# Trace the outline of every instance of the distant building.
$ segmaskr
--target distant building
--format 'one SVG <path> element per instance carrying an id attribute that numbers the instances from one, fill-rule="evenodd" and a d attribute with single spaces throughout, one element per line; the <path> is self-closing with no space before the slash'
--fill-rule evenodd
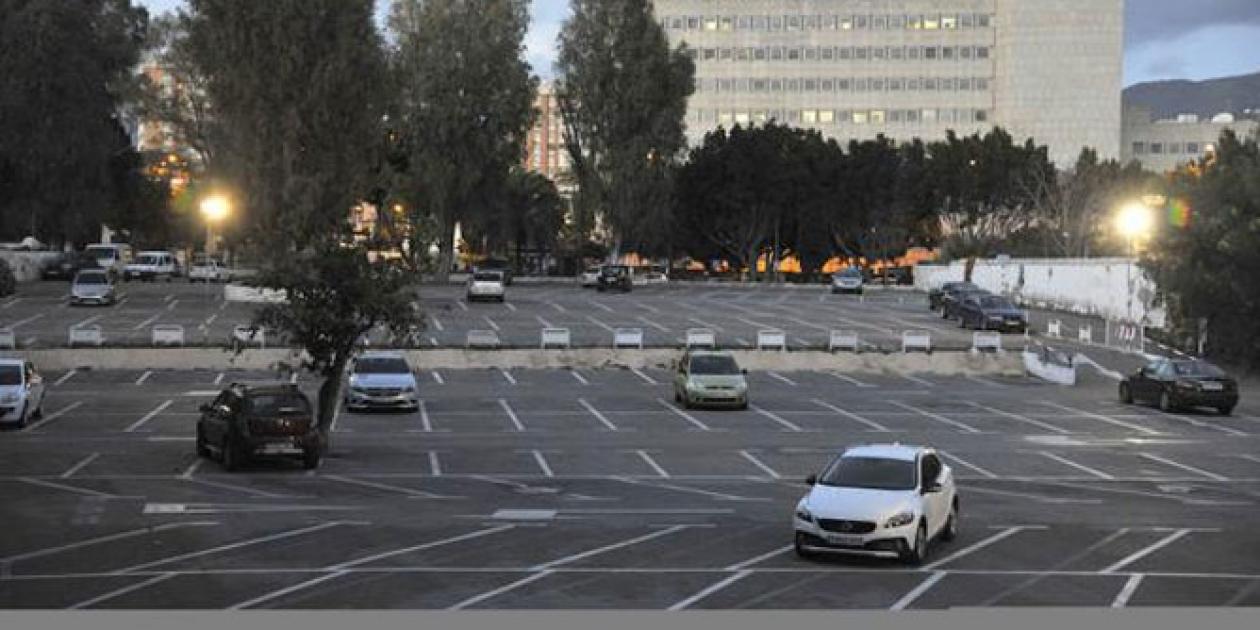
<path id="1" fill-rule="evenodd" d="M 1260 131 L 1260 123 L 1254 120 L 1238 119 L 1232 114 L 1224 113 L 1207 120 L 1193 114 L 1182 114 L 1173 119 L 1154 120 L 1149 109 L 1134 107 L 1124 111 L 1122 160 L 1126 162 L 1136 160 L 1148 170 L 1160 173 L 1175 170 L 1178 166 L 1201 159 L 1214 152 L 1216 144 L 1224 131 L 1232 130 L 1243 139 Z"/>
<path id="2" fill-rule="evenodd" d="M 712 128 L 771 121 L 815 129 L 841 140 L 874 138 L 878 133 L 897 140 L 943 138 L 949 129 L 964 134 L 986 131 L 996 125 L 1007 128 L 1019 142 L 1029 137 L 1049 146 L 1051 158 L 1061 166 L 1072 166 L 1083 147 L 1094 147 L 1102 157 L 1120 157 L 1123 30 L 1123 0 L 655 0 L 656 15 L 673 43 L 686 42 L 696 54 L 696 92 L 690 101 L 687 120 L 689 140 L 695 144 Z"/>
<path id="3" fill-rule="evenodd" d="M 539 86 L 534 105 L 538 115 L 526 138 L 526 153 L 523 166 L 528 170 L 541 174 L 552 180 L 563 191 L 570 179 L 570 163 L 563 135 L 563 122 L 558 101 L 553 86 L 548 82 Z"/>

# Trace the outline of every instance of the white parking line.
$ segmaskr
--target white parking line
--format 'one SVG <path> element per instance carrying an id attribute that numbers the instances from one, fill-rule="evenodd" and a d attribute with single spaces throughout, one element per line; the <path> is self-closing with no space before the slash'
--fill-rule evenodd
<path id="1" fill-rule="evenodd" d="M 899 376 L 903 378 L 926 387 L 933 387 L 936 385 L 932 382 L 918 377 L 903 373 L 898 373 Z"/>
<path id="2" fill-rule="evenodd" d="M 659 476 L 667 479 L 671 477 L 671 476 L 660 464 L 645 451 L 640 449 L 635 451 L 640 458 Z"/>
<path id="3" fill-rule="evenodd" d="M 467 304 L 462 300 L 456 300 L 455 303 L 464 311 L 469 311 L 469 308 Z"/>
<path id="4" fill-rule="evenodd" d="M 774 479 L 781 479 L 781 475 L 772 468 L 752 455 L 748 450 L 740 450 L 739 453 L 745 459 Z"/>
<path id="5" fill-rule="evenodd" d="M 671 329 L 649 319 L 644 316 L 638 316 L 636 319 L 641 322 L 658 330 L 665 333 L 669 333 Z"/>
<path id="6" fill-rule="evenodd" d="M 783 426 L 786 430 L 794 432 L 802 432 L 803 430 L 800 426 L 788 421 L 777 415 L 756 405 L 752 405 L 751 409 L 755 412 Z"/>
<path id="7" fill-rule="evenodd" d="M 942 415 L 924 410 L 902 402 L 889 399 L 888 403 L 901 408 L 915 413 L 919 415 L 942 423 L 956 428 L 967 433 L 981 433 L 982 431 L 964 423 L 948 418 Z"/>
<path id="8" fill-rule="evenodd" d="M 115 496 L 111 494 L 85 488 L 57 483 L 41 479 L 29 477 L 19 477 L 17 480 L 23 483 L 49 488 L 56 489 L 80 495 L 98 498 L 111 498 Z"/>
<path id="9" fill-rule="evenodd" d="M 135 331 L 141 330 L 155 322 L 163 316 L 164 312 L 160 312 L 144 320 L 133 326 L 132 330 Z"/>
<path id="10" fill-rule="evenodd" d="M 1181 415 L 1159 412 L 1159 417 L 1175 420 L 1188 424 L 1197 428 L 1213 429 L 1225 433 L 1236 436 L 1243 437 L 1252 435 L 1246 432 L 1241 431 L 1225 425 L 1205 422 Z"/>
<path id="11" fill-rule="evenodd" d="M 72 369 L 65 374 L 56 381 L 54 382 L 54 386 L 60 386 L 62 385 L 75 375 L 77 374 L 77 369 Z"/>
<path id="12" fill-rule="evenodd" d="M 462 610 L 502 594 L 516 589 L 552 575 L 553 571 L 544 571 L 533 574 L 500 587 L 480 594 L 462 601 L 447 608 L 447 610 Z"/>
<path id="13" fill-rule="evenodd" d="M 798 383 L 776 372 L 770 371 L 767 375 L 786 384 L 793 387 L 798 386 Z"/>
<path id="14" fill-rule="evenodd" d="M 938 453 L 946 458 L 954 461 L 959 464 L 976 472 L 987 478 L 994 479 L 998 478 L 999 476 L 981 467 L 971 463 L 943 450 L 937 449 Z"/>
<path id="15" fill-rule="evenodd" d="M 440 373 L 436 371 L 431 372 L 432 378 L 433 376 L 434 381 L 440 385 L 445 384 L 444 380 Z"/>
<path id="16" fill-rule="evenodd" d="M 166 309 L 169 312 L 173 312 L 181 300 L 175 299 L 170 301 Z"/>
<path id="17" fill-rule="evenodd" d="M 435 329 L 439 332 L 445 331 L 445 327 L 440 320 L 435 314 L 430 316 Z"/>
<path id="18" fill-rule="evenodd" d="M 270 601 L 324 582 L 339 578 L 347 574 L 345 571 L 334 571 L 334 572 L 277 590 L 258 597 L 235 604 L 227 608 L 227 610 L 241 610 L 253 607 L 265 602 Z"/>
<path id="19" fill-rule="evenodd" d="M 1041 455 L 1052 460 L 1084 472 L 1104 480 L 1114 480 L 1114 476 L 1108 474 L 1070 460 L 1050 452 L 1044 451 L 1039 451 Z"/>
<path id="20" fill-rule="evenodd" d="M 522 432 L 526 430 L 525 426 L 522 423 L 515 412 L 506 400 L 501 398 L 498 401 L 501 408 L 507 415 L 518 432 Z"/>
<path id="21" fill-rule="evenodd" d="M 0 305 L 0 309 L 8 309 L 12 307 L 26 298 L 17 297 L 8 301 L 2 305 Z"/>
<path id="22" fill-rule="evenodd" d="M 256 498 L 280 499 L 289 498 L 289 495 L 279 494 L 256 489 L 251 487 L 231 484 L 202 478 L 194 477 L 190 476 L 180 478 L 188 482 L 200 485 L 244 493 Z"/>
<path id="23" fill-rule="evenodd" d="M 506 302 L 504 302 L 504 306 L 511 312 L 517 312 L 517 308 L 514 304 Z"/>
<path id="24" fill-rule="evenodd" d="M 630 368 L 630 371 L 643 380 L 648 384 L 653 385 L 658 385 L 659 383 L 643 372 L 637 368 Z"/>
<path id="25" fill-rule="evenodd" d="M 447 499 L 452 497 L 436 494 L 410 488 L 352 478 L 339 475 L 322 475 L 321 478 L 335 481 L 351 485 L 355 485 L 390 492 L 396 492 L 413 498 L 434 499 Z"/>
<path id="26" fill-rule="evenodd" d="M 969 405 L 992 414 L 1001 416 L 1022 422 L 1060 434 L 1070 434 L 1071 431 L 1022 415 L 1005 411 L 984 405 L 971 401 L 966 401 Z"/>
<path id="27" fill-rule="evenodd" d="M 45 415 L 38 421 L 27 426 L 22 432 L 34 432 L 40 428 L 58 419 L 81 406 L 84 404 L 81 400 L 71 403 L 55 412 Z"/>
<path id="28" fill-rule="evenodd" d="M 1124 585 L 1111 604 L 1111 608 L 1124 608 L 1138 588 L 1143 580 L 1144 574 L 1132 574 Z"/>
<path id="29" fill-rule="evenodd" d="M 1103 415 L 1047 401 L 1041 401 L 1041 405 L 1057 409 L 1075 415 L 1090 418 L 1102 422 L 1126 428 L 1147 435 L 1159 435 L 1159 432 L 1149 428 L 1125 422 Z"/>
<path id="30" fill-rule="evenodd" d="M 123 430 L 128 433 L 134 432 L 155 417 L 161 413 L 173 404 L 174 400 L 170 399 L 160 404 L 131 425 Z"/>
<path id="31" fill-rule="evenodd" d="M 554 328 L 555 326 L 549 321 L 544 318 L 540 315 L 536 315 L 535 317 L 539 324 L 545 328 Z"/>
<path id="32" fill-rule="evenodd" d="M 517 385 L 518 383 L 516 379 L 511 374 L 508 370 L 504 369 L 500 369 L 499 372 L 508 383 L 512 385 Z"/>
<path id="33" fill-rule="evenodd" d="M 983 385 L 987 387 L 998 388 L 1006 388 L 1007 386 L 981 377 L 972 375 L 965 375 L 966 379 Z"/>
<path id="34" fill-rule="evenodd" d="M 591 300 L 590 299 L 589 303 L 594 306 L 603 310 L 609 313 L 615 313 L 615 310 L 605 305 L 595 301 Z"/>
<path id="35" fill-rule="evenodd" d="M 135 385 L 139 386 L 143 384 L 153 373 L 151 370 L 150 371 L 146 371 L 135 381 Z"/>
<path id="36" fill-rule="evenodd" d="M 593 317 L 593 316 L 589 315 L 585 316 L 587 320 L 609 332 L 614 332 L 615 330 L 613 327 Z"/>
<path id="37" fill-rule="evenodd" d="M 434 541 L 427 542 L 399 549 L 378 553 L 324 568 L 331 571 L 342 570 L 396 556 L 403 555 L 482 537 L 513 529 L 517 526 L 510 524 L 506 524 Z"/>
<path id="38" fill-rule="evenodd" d="M 430 467 L 430 474 L 435 477 L 442 476 L 442 469 L 440 463 L 438 452 L 430 450 L 428 453 L 428 459 Z"/>
<path id="39" fill-rule="evenodd" d="M 870 427 L 872 430 L 882 432 L 891 432 L 891 429 L 859 415 L 840 408 L 834 405 L 818 399 L 812 399 L 813 403 L 840 415 Z"/>
<path id="40" fill-rule="evenodd" d="M 584 399 L 579 398 L 578 403 L 584 408 L 607 428 L 612 431 L 619 431 L 618 427 L 613 423 L 603 414 L 587 401 Z"/>
<path id="41" fill-rule="evenodd" d="M 181 479 L 191 479 L 194 473 L 198 470 L 205 460 L 201 458 L 198 458 L 191 463 L 183 472 L 180 476 Z"/>
<path id="42" fill-rule="evenodd" d="M 658 403 L 675 414 L 683 418 L 698 428 L 703 431 L 711 431 L 712 429 L 702 422 L 691 415 L 669 403 L 663 399 L 657 398 Z"/>
<path id="43" fill-rule="evenodd" d="M 894 611 L 902 611 L 912 604 L 925 593 L 933 587 L 947 575 L 947 572 L 941 571 L 935 571 L 928 577 L 896 602 L 890 606 L 889 610 Z"/>
<path id="44" fill-rule="evenodd" d="M 531 452 L 534 459 L 545 477 L 552 478 L 555 476 L 553 471 L 541 451 L 534 449 Z"/>
<path id="45" fill-rule="evenodd" d="M 1175 542 L 1181 538 L 1191 533 L 1192 529 L 1179 529 L 1169 535 L 1150 545 L 1124 558 L 1110 566 L 1100 571 L 1100 573 L 1107 574 L 1116 572 L 1161 549 Z"/>
<path id="46" fill-rule="evenodd" d="M 62 479 L 68 479 L 100 457 L 101 453 L 97 452 L 94 452 L 68 469 L 59 476 Z"/>
<path id="47" fill-rule="evenodd" d="M 99 544 L 141 536 L 150 535 L 154 533 L 171 529 L 186 527 L 202 527 L 218 525 L 220 523 L 200 521 L 201 522 L 177 522 L 145 527 L 83 540 L 52 547 L 35 550 L 11 556 L 0 558 L 0 563 L 11 564 L 21 561 L 60 553 Z"/>
<path id="48" fill-rule="evenodd" d="M 88 318 L 72 325 L 71 328 L 77 328 L 89 325 L 96 322 L 104 317 L 103 315 L 97 315 Z"/>
<path id="49" fill-rule="evenodd" d="M 1029 528 L 1026 526 L 1014 526 L 1003 530 L 995 535 L 985 538 L 973 544 L 932 563 L 924 566 L 924 570 L 931 570 L 982 549 Z"/>
<path id="50" fill-rule="evenodd" d="M 483 316 L 483 318 L 491 328 L 495 331 L 501 331 L 501 327 L 488 316 Z"/>
<path id="51" fill-rule="evenodd" d="M 40 313 L 15 322 L 9 325 L 8 328 L 16 330 L 20 326 L 33 322 L 42 318 L 46 315 L 42 313 Z"/>
<path id="52" fill-rule="evenodd" d="M 786 553 L 794 549 L 794 545 L 789 544 L 773 550 L 725 567 L 725 570 L 732 571 L 740 570 L 759 563 L 770 558 Z"/>
<path id="53" fill-rule="evenodd" d="M 1224 482 L 1231 481 L 1227 477 L 1185 464 L 1180 463 L 1166 458 L 1149 453 L 1139 453 L 1139 456 L 1145 459 L 1153 461 L 1200 475 L 1211 480 Z"/>
<path id="54" fill-rule="evenodd" d="M 878 386 L 872 384 L 866 383 L 850 376 L 836 372 L 828 372 L 831 376 L 861 388 L 874 388 Z"/>
<path id="55" fill-rule="evenodd" d="M 666 610 L 671 611 L 677 611 L 686 609 L 691 606 L 717 592 L 722 590 L 752 574 L 750 571 L 740 571 L 727 577 L 672 605 Z"/>
<path id="56" fill-rule="evenodd" d="M 569 372 L 577 381 L 583 385 L 590 385 L 590 383 L 578 370 L 574 369 L 570 369 Z"/>
<path id="57" fill-rule="evenodd" d="M 656 539 L 681 531 L 692 528 L 693 525 L 682 524 L 660 529 L 650 533 L 571 555 L 534 566 L 529 570 L 542 571 L 604 553 Z"/>
<path id="58" fill-rule="evenodd" d="M 218 385 L 222 383 L 222 382 L 225 377 L 225 373 L 221 372 L 217 374 L 217 375 L 213 382 L 214 385 Z"/>
<path id="59" fill-rule="evenodd" d="M 428 432 L 432 432 L 433 428 L 427 406 L 427 401 L 423 399 L 418 401 L 419 410 L 423 431 Z"/>
<path id="60" fill-rule="evenodd" d="M 97 604 L 147 587 L 160 582 L 167 580 L 176 576 L 176 574 L 170 573 L 163 573 L 145 580 L 118 589 L 77 603 L 67 607 L 67 610 L 75 610 L 87 608 Z"/>
<path id="61" fill-rule="evenodd" d="M 568 310 L 556 302 L 548 302 L 547 304 L 554 308 L 557 312 L 564 313 Z"/>

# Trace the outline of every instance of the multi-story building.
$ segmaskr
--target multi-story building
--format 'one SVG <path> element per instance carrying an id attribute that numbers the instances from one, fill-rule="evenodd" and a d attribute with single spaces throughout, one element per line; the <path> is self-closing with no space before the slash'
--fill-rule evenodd
<path id="1" fill-rule="evenodd" d="M 1215 151 L 1215 147 L 1223 132 L 1230 129 L 1243 139 L 1256 135 L 1260 129 L 1260 123 L 1254 120 L 1238 119 L 1233 114 L 1223 113 L 1207 121 L 1194 114 L 1182 114 L 1173 119 L 1155 120 L 1148 108 L 1134 107 L 1124 110 L 1122 157 L 1123 161 L 1137 160 L 1148 170 L 1160 173 L 1169 172 L 1184 164 L 1202 159 Z"/>
<path id="2" fill-rule="evenodd" d="M 1120 156 L 1123 0 L 655 0 L 656 15 L 673 43 L 686 42 L 696 54 L 696 87 L 687 116 L 689 140 L 695 144 L 711 128 L 769 121 L 814 128 L 841 140 L 874 138 L 878 133 L 894 139 L 939 139 L 952 129 L 962 135 L 1005 126 L 1019 141 L 1029 137 L 1049 146 L 1052 158 L 1060 165 L 1072 165 L 1082 147 L 1094 147 L 1104 158 Z"/>
<path id="3" fill-rule="evenodd" d="M 538 115 L 526 138 L 526 152 L 524 163 L 525 169 L 542 174 L 556 183 L 563 191 L 569 183 L 569 157 L 564 143 L 562 118 L 559 104 L 553 86 L 547 82 L 539 86 L 534 105 Z"/>

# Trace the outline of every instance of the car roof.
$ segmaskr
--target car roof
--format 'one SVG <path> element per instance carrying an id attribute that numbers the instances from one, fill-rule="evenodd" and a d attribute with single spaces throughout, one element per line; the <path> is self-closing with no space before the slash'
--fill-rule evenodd
<path id="1" fill-rule="evenodd" d="M 108 276 L 108 272 L 106 270 L 99 268 L 86 268 L 84 269 L 80 269 L 77 273 L 77 275 L 103 275 Z"/>
<path id="2" fill-rule="evenodd" d="M 22 367 L 26 361 L 24 359 L 16 358 L 0 358 L 0 366 L 13 366 Z"/>
<path id="3" fill-rule="evenodd" d="M 860 457 L 890 459 L 909 461 L 916 461 L 920 453 L 931 451 L 932 449 L 920 446 L 896 444 L 875 444 L 850 447 L 843 452 L 842 457 Z"/>
<path id="4" fill-rule="evenodd" d="M 716 350 L 693 350 L 688 352 L 689 356 L 693 357 L 704 356 L 714 356 L 733 357 L 732 353 L 728 351 Z"/>
<path id="5" fill-rule="evenodd" d="M 405 355 L 401 352 L 395 351 L 375 350 L 377 351 L 366 351 L 358 355 L 360 359 L 405 359 Z"/>

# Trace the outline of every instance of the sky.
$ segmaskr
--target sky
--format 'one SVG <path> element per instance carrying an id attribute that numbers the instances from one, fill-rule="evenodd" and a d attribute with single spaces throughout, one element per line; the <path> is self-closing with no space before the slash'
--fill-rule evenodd
<path id="1" fill-rule="evenodd" d="M 1125 85 L 1154 80 L 1169 79 L 1200 80 L 1260 71 L 1260 0 L 1126 0 Z M 569 0 L 532 0 L 532 23 L 526 42 L 528 60 L 538 75 L 550 78 L 555 55 L 555 41 L 562 22 L 567 15 Z M 182 0 L 133 0 L 158 14 L 182 5 Z M 389 0 L 377 0 L 380 12 L 385 10 Z"/>

